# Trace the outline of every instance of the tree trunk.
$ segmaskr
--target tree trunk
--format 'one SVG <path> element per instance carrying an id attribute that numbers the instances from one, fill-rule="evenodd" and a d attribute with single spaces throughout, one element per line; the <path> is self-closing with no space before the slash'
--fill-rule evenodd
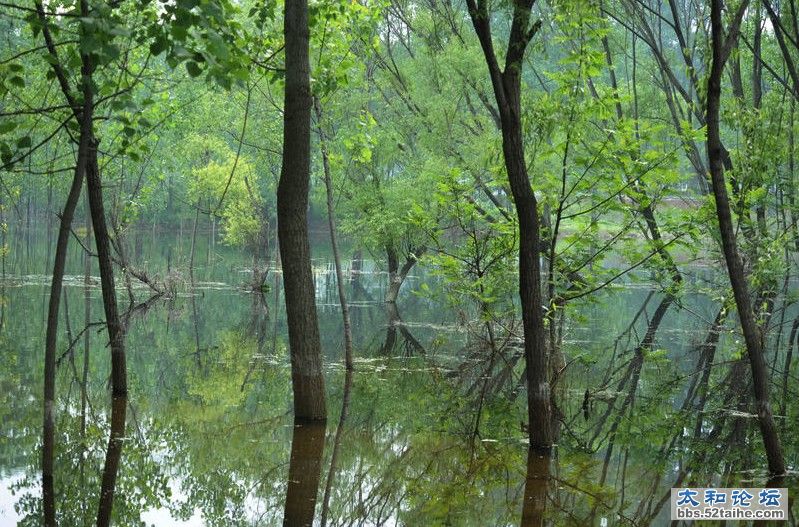
<path id="1" fill-rule="evenodd" d="M 89 136 L 82 131 L 78 149 L 78 157 L 71 187 L 61 217 L 51 282 L 45 341 L 44 380 L 44 406 L 43 429 L 42 466 L 43 501 L 44 508 L 44 526 L 55 526 L 54 469 L 54 447 L 55 425 L 54 415 L 55 395 L 56 354 L 58 328 L 58 314 L 65 270 L 68 244 L 74 213 L 80 194 L 85 172 Z M 91 126 L 91 115 L 82 121 L 82 127 L 86 125 Z"/>
<path id="2" fill-rule="evenodd" d="M 90 344 L 91 332 L 86 330 L 83 337 L 84 343 L 84 351 L 81 390 L 81 436 L 83 443 L 82 447 L 85 452 L 87 447 L 85 439 L 86 433 L 86 412 L 88 401 L 88 380 Z M 91 255 L 84 250 L 84 323 L 87 328 L 91 322 Z M 88 200 L 88 196 L 86 196 L 85 205 L 85 224 L 86 234 L 84 238 L 84 243 L 87 248 L 90 246 L 91 238 L 91 221 Z"/>
<path id="3" fill-rule="evenodd" d="M 752 307 L 742 261 L 738 250 L 729 200 L 725 184 L 722 147 L 719 121 L 722 73 L 732 39 L 737 38 L 737 25 L 734 21 L 730 36 L 725 39 L 722 21 L 722 0 L 711 0 L 712 63 L 708 80 L 707 111 L 707 148 L 712 188 L 715 201 L 723 251 L 747 349 L 753 380 L 753 388 L 759 423 L 771 475 L 785 474 L 785 465 L 780 441 L 774 421 L 769 400 L 768 380 L 763 350 L 763 336 L 756 322 Z"/>
<path id="4" fill-rule="evenodd" d="M 124 331 L 119 317 L 114 278 L 110 243 L 104 208 L 101 181 L 96 155 L 96 142 L 92 147 L 87 175 L 87 184 L 94 234 L 99 266 L 102 296 L 111 352 L 111 374 L 112 394 L 116 397 L 122 397 L 127 395 L 126 363 L 124 344 Z"/>
<path id="5" fill-rule="evenodd" d="M 68 244 L 72 222 L 84 179 L 87 170 L 91 136 L 93 110 L 90 90 L 85 89 L 89 96 L 85 98 L 81 113 L 76 110 L 76 118 L 80 117 L 80 132 L 76 165 L 70 190 L 62 212 L 57 240 L 50 291 L 45 342 L 44 377 L 44 399 L 42 471 L 44 526 L 55 526 L 54 464 L 55 421 L 54 416 L 56 360 L 56 352 L 58 329 L 58 314 L 65 270 Z M 91 67 L 86 56 L 82 56 L 84 63 L 82 69 L 84 83 L 88 83 Z M 36 4 L 40 19 L 46 23 L 42 4 Z M 65 88 L 65 96 L 72 103 L 70 92 Z"/>
<path id="6" fill-rule="evenodd" d="M 284 19 L 286 84 L 285 91 L 283 149 L 283 161 L 277 193 L 278 236 L 282 262 L 292 373 L 295 417 L 301 419 L 326 420 L 326 410 L 321 350 L 315 300 L 315 290 L 311 267 L 307 222 L 308 195 L 310 174 L 310 122 L 311 100 L 309 70 L 309 36 L 307 0 L 286 2 Z"/>
<path id="7" fill-rule="evenodd" d="M 127 395 L 126 359 L 124 345 L 124 330 L 119 317 L 116 294 L 110 243 L 103 202 L 101 181 L 96 154 L 97 141 L 92 140 L 89 166 L 87 172 L 87 186 L 99 266 L 102 296 L 111 352 L 111 382 L 113 401 L 111 419 L 111 429 L 104 468 L 97 520 L 98 527 L 110 525 L 113 504 L 115 485 L 125 432 L 125 426 Z"/>
<path id="8" fill-rule="evenodd" d="M 505 82 L 506 87 L 510 85 L 515 108 L 503 110 L 503 149 L 506 168 L 516 209 L 519 226 L 519 286 L 525 343 L 525 361 L 527 365 L 528 411 L 531 447 L 545 449 L 551 448 L 550 417 L 550 391 L 544 335 L 540 274 L 540 235 L 537 202 L 531 187 L 525 164 L 520 115 L 520 81 L 518 73 L 506 69 L 503 79 L 511 77 L 511 82 Z"/>
<path id="9" fill-rule="evenodd" d="M 385 300 L 386 303 L 395 303 L 402 283 L 397 276 L 399 269 L 398 255 L 396 250 L 391 244 L 387 244 L 386 249 L 388 277 L 388 284 L 386 289 Z"/>
<path id="10" fill-rule="evenodd" d="M 413 250 L 407 255 L 404 264 L 400 268 L 398 255 L 396 249 L 390 244 L 386 246 L 388 269 L 388 285 L 386 290 L 385 299 L 385 303 L 395 303 L 398 298 L 400 290 L 410 271 L 417 262 L 419 257 L 425 252 L 426 248 L 422 247 Z"/>
<path id="11" fill-rule="evenodd" d="M 493 47 L 488 9 L 486 0 L 467 0 L 470 16 L 484 53 L 500 115 L 504 160 L 519 225 L 519 292 L 522 311 L 526 372 L 530 447 L 539 451 L 549 451 L 552 447 L 550 386 L 545 343 L 545 332 L 542 305 L 540 266 L 540 229 L 536 198 L 531 187 L 525 160 L 522 132 L 520 95 L 521 91 L 521 75 L 524 53 L 528 44 L 540 26 L 540 21 L 530 23 L 533 0 L 518 0 L 514 6 L 504 70 L 500 69 Z"/>
<path id="12" fill-rule="evenodd" d="M 196 247 L 197 232 L 199 219 L 200 209 L 200 202 L 198 198 L 195 208 L 195 216 L 193 224 L 190 251 L 189 270 L 190 280 L 192 288 L 194 287 L 194 262 Z"/>
<path id="13" fill-rule="evenodd" d="M 327 140 L 322 127 L 322 110 L 320 101 L 314 97 L 314 106 L 317 122 L 317 132 L 319 136 L 323 163 L 324 180 L 326 191 L 326 201 L 328 216 L 328 221 L 337 282 L 337 288 L 342 314 L 344 334 L 345 354 L 345 366 L 347 370 L 353 370 L 353 350 L 351 325 L 349 308 L 344 287 L 344 278 L 338 246 L 333 199 L 333 190 L 329 159 Z"/>

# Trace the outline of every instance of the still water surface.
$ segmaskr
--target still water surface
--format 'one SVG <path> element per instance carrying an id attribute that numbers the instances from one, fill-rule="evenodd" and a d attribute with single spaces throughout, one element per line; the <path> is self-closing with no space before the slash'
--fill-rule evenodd
<path id="1" fill-rule="evenodd" d="M 475 341 L 462 323 L 464 316 L 445 302 L 434 279 L 420 269 L 405 285 L 396 310 L 382 303 L 386 276 L 367 258 L 348 273 L 357 369 L 345 391 L 340 313 L 328 248 L 322 240 L 314 245 L 314 266 L 330 415 L 326 429 L 295 429 L 291 413 L 290 369 L 280 275 L 270 270 L 265 293 L 247 291 L 242 287 L 251 277 L 251 261 L 228 247 L 198 242 L 194 288 L 180 284 L 177 297 L 139 305 L 129 312 L 127 432 L 117 484 L 114 516 L 116 525 L 267 526 L 282 524 L 288 487 L 299 509 L 310 507 L 318 525 L 323 515 L 328 525 L 651 525 L 668 525 L 667 489 L 676 484 L 764 483 L 763 461 L 756 429 L 745 415 L 734 415 L 722 391 L 710 396 L 700 419 L 690 410 L 699 349 L 716 306 L 700 289 L 684 298 L 682 308 L 669 310 L 654 351 L 637 364 L 633 351 L 658 300 L 645 282 L 616 288 L 579 307 L 569 319 L 565 347 L 568 365 L 562 387 L 560 441 L 552 460 L 529 456 L 522 426 L 525 396 L 518 394 L 519 367 L 504 373 L 499 365 L 485 383 L 486 356 L 474 353 Z M 2 315 L 0 334 L 0 526 L 41 524 L 40 462 L 43 343 L 49 280 L 46 235 L 40 230 L 14 238 L 1 285 Z M 80 248 L 72 247 L 62 309 L 57 386 L 56 493 L 60 525 L 93 525 L 110 425 L 109 358 L 104 329 L 96 324 L 103 314 L 97 277 L 85 284 Z M 185 236 L 159 233 L 154 239 L 144 235 L 135 244 L 135 260 L 152 270 L 186 268 L 188 242 Z M 789 466 L 797 466 L 796 401 L 792 395 L 783 421 Z M 711 381 L 721 384 L 735 356 L 735 336 L 724 334 L 715 363 L 721 364 Z M 338 443 L 336 468 L 329 483 L 332 452 Z M 728 423 L 721 437 L 711 435 L 718 422 Z M 135 287 L 138 302 L 148 299 L 147 288 Z M 696 269 L 696 284 L 708 280 L 708 271 Z M 339 417 L 345 398 L 348 412 L 340 431 Z M 512 361 L 514 347 L 510 344 L 502 356 Z M 421 283 L 430 284 L 430 293 L 419 294 Z M 784 484 L 799 492 L 795 478 Z M 637 366 L 641 374 L 631 391 Z M 643 304 L 649 307 L 632 323 Z"/>

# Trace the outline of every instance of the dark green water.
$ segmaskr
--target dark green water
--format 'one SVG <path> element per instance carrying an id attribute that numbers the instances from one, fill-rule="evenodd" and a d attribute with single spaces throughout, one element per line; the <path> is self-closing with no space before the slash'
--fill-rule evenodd
<path id="1" fill-rule="evenodd" d="M 266 293 L 247 292 L 241 287 L 250 277 L 251 258 L 201 236 L 196 249 L 195 289 L 180 282 L 177 298 L 155 301 L 130 313 L 127 339 L 129 387 L 126 439 L 117 483 L 114 516 L 116 525 L 281 525 L 288 482 L 309 475 L 289 465 L 293 431 L 287 337 L 280 276 L 270 271 Z M 386 280 L 367 256 L 361 273 L 350 273 L 347 287 L 352 305 L 356 366 L 327 515 L 328 525 L 520 525 L 527 478 L 541 469 L 528 463 L 523 393 L 513 397 L 522 369 L 516 366 L 503 386 L 481 403 L 486 357 L 472 352 L 476 342 L 437 292 L 441 286 L 421 268 L 404 286 L 396 314 L 381 303 Z M 681 481 L 697 486 L 765 480 L 764 459 L 754 420 L 733 413 L 723 380 L 739 354 L 734 333 L 725 333 L 717 354 L 707 406 L 701 416 L 681 408 L 695 378 L 698 350 L 716 310 L 703 285 L 715 274 L 696 268 L 691 275 L 696 290 L 667 314 L 653 351 L 646 353 L 632 399 L 629 384 L 617 390 L 634 362 L 633 351 L 657 302 L 644 283 L 610 290 L 570 312 L 565 349 L 568 367 L 562 379 L 560 441 L 541 485 L 527 485 L 527 499 L 543 504 L 543 519 L 535 517 L 536 525 L 668 525 L 667 491 Z M 41 524 L 40 460 L 43 344 L 49 279 L 47 235 L 40 231 L 11 236 L 2 289 L 2 325 L 0 338 L 0 526 Z M 61 526 L 93 525 L 109 431 L 109 353 L 101 326 L 102 306 L 97 281 L 84 285 L 82 255 L 73 242 L 61 319 L 57 387 L 56 504 Z M 329 412 L 315 512 L 318 522 L 344 390 L 341 322 L 328 247 L 322 237 L 314 245 L 319 320 L 325 356 Z M 136 261 L 151 270 L 184 269 L 188 260 L 189 232 L 141 233 L 132 242 Z M 790 376 L 786 415 L 779 418 L 789 466 L 797 467 L 797 380 Z M 773 354 L 775 407 L 779 408 L 783 351 Z M 728 424 L 719 438 L 709 439 L 711 430 L 722 421 Z M 629 332 L 624 333 L 648 297 L 648 307 Z M 420 283 L 430 283 L 432 294 L 417 294 Z M 136 286 L 137 300 L 147 300 L 148 289 Z M 501 360 L 510 360 L 516 351 L 508 345 Z M 128 297 L 118 276 L 120 301 Z M 795 478 L 784 484 L 799 493 Z"/>

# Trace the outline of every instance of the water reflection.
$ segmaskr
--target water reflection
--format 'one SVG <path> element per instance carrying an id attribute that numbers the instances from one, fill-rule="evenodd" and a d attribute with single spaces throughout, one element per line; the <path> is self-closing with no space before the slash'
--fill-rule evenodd
<path id="1" fill-rule="evenodd" d="M 326 527 L 332 488 L 334 483 L 338 464 L 340 450 L 342 445 L 344 432 L 349 412 L 350 401 L 354 371 L 349 368 L 345 370 L 344 390 L 342 398 L 342 405 L 338 424 L 336 428 L 328 473 L 325 485 L 320 522 L 321 527 Z"/>
<path id="2" fill-rule="evenodd" d="M 312 526 L 319 487 L 325 438 L 326 426 L 325 422 L 302 420 L 295 420 L 292 435 L 290 461 L 285 504 L 283 525 L 289 527 L 301 527 Z"/>
<path id="3" fill-rule="evenodd" d="M 390 355 L 396 352 L 398 345 L 403 356 L 412 356 L 418 354 L 425 355 L 425 349 L 413 335 L 402 318 L 398 307 L 395 302 L 386 302 L 385 305 L 387 324 L 386 322 L 386 335 L 380 352 L 385 355 Z M 397 335 L 398 331 L 402 338 L 400 343 L 397 342 Z"/>
<path id="4" fill-rule="evenodd" d="M 110 525 L 115 493 L 117 477 L 119 470 L 125 436 L 126 420 L 126 413 L 128 401 L 127 396 L 113 397 L 111 416 L 111 430 L 103 468 L 97 521 L 97 526 L 105 526 Z"/>
<path id="5" fill-rule="evenodd" d="M 547 502 L 547 496 L 549 488 L 551 456 L 547 453 L 543 453 L 529 447 L 528 452 L 521 523 L 521 527 L 539 527 L 545 525 Z"/>
<path id="6" fill-rule="evenodd" d="M 59 335 L 59 357 L 74 340 L 84 340 L 67 354 L 57 370 L 55 494 L 59 525 L 91 525 L 112 491 L 117 498 L 109 515 L 114 525 L 201 526 L 223 527 L 289 525 L 491 525 L 667 525 L 669 508 L 662 506 L 671 485 L 766 483 L 762 457 L 746 398 L 748 381 L 730 323 L 710 296 L 702 292 L 687 295 L 660 317 L 661 296 L 645 287 L 627 287 L 580 307 L 566 333 L 564 349 L 568 363 L 558 407 L 562 427 L 557 452 L 551 459 L 528 452 L 520 422 L 524 420 L 524 396 L 517 397 L 522 367 L 514 339 L 498 336 L 495 352 L 480 339 L 460 329 L 453 313 L 431 298 L 406 291 L 394 307 L 382 304 L 386 277 L 376 264 L 356 258 L 349 283 L 356 356 L 355 378 L 346 376 L 341 360 L 341 322 L 333 287 L 319 287 L 319 318 L 325 356 L 331 431 L 292 423 L 290 371 L 279 274 L 265 280 L 273 289 L 263 294 L 240 288 L 252 275 L 251 262 L 219 261 L 213 270 L 196 265 L 197 289 L 179 288 L 177 297 L 146 302 L 126 317 L 130 390 L 127 406 L 117 400 L 109 409 L 107 338 L 97 338 L 99 326 L 79 331 L 103 313 L 98 287 L 84 280 L 83 259 L 77 251 L 65 285 L 72 305 L 79 287 L 86 304 L 69 312 L 74 335 Z M 0 351 L 0 525 L 40 526 L 43 504 L 40 484 L 42 327 L 47 283 L 32 261 L 18 259 L 5 283 Z M 796 355 L 785 342 L 771 349 L 775 391 L 786 394 L 778 398 L 789 464 L 798 465 Z M 786 315 L 785 337 L 796 346 L 789 330 L 797 312 L 794 304 Z M 657 314 L 659 327 L 653 344 L 641 346 Z M 324 260 L 315 266 L 318 284 L 324 284 L 329 267 Z M 44 260 L 44 245 L 31 242 L 31 257 Z M 798 492 L 794 474 L 781 484 Z M 145 299 L 150 289 L 140 288 L 136 297 Z M 180 248 L 175 244 L 171 256 L 177 263 Z"/>

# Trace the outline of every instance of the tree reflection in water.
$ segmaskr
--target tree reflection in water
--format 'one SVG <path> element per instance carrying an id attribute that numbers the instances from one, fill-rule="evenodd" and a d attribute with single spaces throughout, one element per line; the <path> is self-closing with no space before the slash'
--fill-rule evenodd
<path id="1" fill-rule="evenodd" d="M 330 466 L 325 485 L 320 523 L 322 527 L 326 527 L 327 521 L 331 491 L 334 483 L 338 460 L 341 447 L 344 430 L 349 411 L 350 400 L 352 389 L 352 384 L 354 373 L 352 369 L 345 370 L 344 390 L 339 421 L 335 433 L 333 447 L 330 460 Z"/>
<path id="2" fill-rule="evenodd" d="M 110 525 L 117 477 L 123 448 L 126 424 L 127 397 L 114 397 L 112 402 L 111 423 L 111 432 L 106 453 L 105 462 L 102 474 L 102 484 L 100 492 L 100 498 L 97 525 L 101 526 Z"/>
<path id="3" fill-rule="evenodd" d="M 542 453 L 532 448 L 528 448 L 527 465 L 521 522 L 521 527 L 538 527 L 545 525 L 547 497 L 549 487 L 551 455 L 547 453 Z"/>
<path id="4" fill-rule="evenodd" d="M 314 514 L 319 486 L 325 438 L 326 426 L 325 422 L 302 420 L 295 420 L 293 430 L 289 471 L 285 504 L 283 526 L 304 527 L 313 525 Z"/>
<path id="5" fill-rule="evenodd" d="M 90 335 L 89 348 L 66 354 L 59 368 L 55 460 L 56 503 L 59 525 L 94 525 L 99 512 L 114 525 L 241 527 L 315 524 L 325 518 L 327 525 L 562 525 L 655 526 L 668 523 L 668 491 L 673 485 L 767 483 L 753 419 L 741 409 L 736 385 L 746 394 L 746 370 L 740 375 L 733 332 L 715 304 L 690 297 L 663 317 L 652 349 L 638 352 L 660 298 L 639 287 L 616 292 L 612 298 L 582 310 L 586 323 L 570 328 L 565 346 L 569 361 L 560 409 L 563 429 L 557 448 L 550 459 L 527 452 L 522 429 L 524 397 L 515 397 L 521 372 L 514 340 L 499 339 L 493 371 L 485 341 L 459 330 L 440 306 L 411 294 L 390 309 L 352 289 L 356 371 L 349 390 L 339 356 L 341 316 L 333 303 L 320 305 L 320 319 L 330 400 L 329 428 L 292 422 L 290 372 L 280 285 L 266 295 L 242 295 L 236 288 L 200 290 L 205 294 L 155 302 L 128 321 L 130 395 L 109 407 L 107 339 L 97 337 L 100 326 L 73 332 L 73 341 Z M 0 415 L 6 432 L 0 439 L 0 525 L 38 526 L 42 523 L 40 411 L 29 403 L 39 397 L 44 286 L 33 284 L 7 288 L 6 319 L 0 339 Z M 796 387 L 789 381 L 783 420 L 789 462 L 796 466 Z M 84 293 L 90 306 L 69 305 L 73 330 L 95 322 L 102 304 L 95 284 Z M 782 389 L 787 345 L 774 355 L 774 386 Z M 363 290 L 378 299 L 380 275 L 357 274 Z M 796 495 L 796 477 L 791 474 L 780 484 Z M 483 399 L 479 433 L 474 436 L 477 408 Z M 63 334 L 58 350 L 62 355 L 72 341 Z M 346 421 L 335 426 L 341 406 L 347 407 Z M 688 309 L 703 313 L 703 320 L 695 321 Z M 219 278 L 235 284 L 238 276 Z"/>

